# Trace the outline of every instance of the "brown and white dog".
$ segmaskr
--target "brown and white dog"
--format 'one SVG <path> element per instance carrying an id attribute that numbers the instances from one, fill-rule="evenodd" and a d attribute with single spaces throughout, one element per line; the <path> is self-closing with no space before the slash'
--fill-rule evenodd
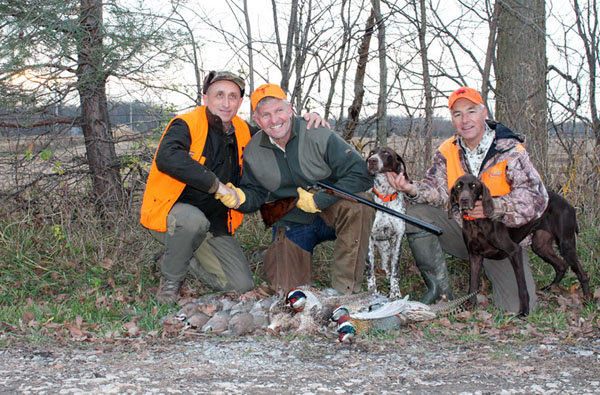
<path id="1" fill-rule="evenodd" d="M 377 248 L 381 259 L 381 269 L 385 271 L 390 284 L 389 296 L 393 299 L 401 297 L 398 275 L 399 258 L 402 238 L 405 231 L 405 222 L 401 219 L 377 210 L 370 236 L 368 258 L 369 263 L 368 292 L 376 293 L 375 249 Z M 369 174 L 374 177 L 373 198 L 375 202 L 401 213 L 405 213 L 404 195 L 393 188 L 389 183 L 385 174 L 387 172 L 403 173 L 408 178 L 404 161 L 394 150 L 388 147 L 377 147 L 370 152 L 367 158 L 367 165 Z"/>

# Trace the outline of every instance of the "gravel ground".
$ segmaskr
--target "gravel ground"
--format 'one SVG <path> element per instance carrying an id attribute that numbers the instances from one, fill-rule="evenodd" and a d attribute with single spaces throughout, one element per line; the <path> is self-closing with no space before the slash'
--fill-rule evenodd
<path id="1" fill-rule="evenodd" d="M 250 336 L 235 338 L 206 335 L 197 335 L 176 339 L 156 341 L 151 344 L 138 340 L 124 341 L 108 344 L 51 345 L 20 343 L 0 348 L 0 392 L 8 394 L 121 394 L 200 393 L 223 394 L 395 394 L 585 394 L 600 393 L 600 336 L 569 342 L 558 343 L 494 341 L 459 343 L 455 341 L 427 340 L 401 336 L 391 340 L 375 340 L 360 338 L 352 344 L 342 344 L 322 336 L 288 340 L 282 338 Z"/>

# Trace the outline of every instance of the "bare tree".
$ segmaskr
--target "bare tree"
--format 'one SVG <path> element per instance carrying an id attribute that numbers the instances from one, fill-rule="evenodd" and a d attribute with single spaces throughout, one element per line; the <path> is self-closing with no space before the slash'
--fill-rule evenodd
<path id="1" fill-rule="evenodd" d="M 330 85 L 328 92 L 327 100 L 325 106 L 325 119 L 329 119 L 329 116 L 334 95 L 336 91 L 336 86 L 342 67 L 344 70 L 344 76 L 347 69 L 347 60 L 349 56 L 350 46 L 350 38 L 351 32 L 350 19 L 351 3 L 346 0 L 342 0 L 339 13 L 343 28 L 343 33 L 339 48 L 339 56 L 336 63 L 333 67 L 333 73 L 332 73 L 329 81 Z M 343 100 L 345 91 L 343 83 L 341 88 L 342 92 L 342 102 Z"/>
<path id="2" fill-rule="evenodd" d="M 575 13 L 577 30 L 579 36 L 583 44 L 588 70 L 589 77 L 588 88 L 590 115 L 586 122 L 591 128 L 596 142 L 596 146 L 600 146 L 600 118 L 596 102 L 597 98 L 597 86 L 598 78 L 597 71 L 600 66 L 600 54 L 599 41 L 600 26 L 598 7 L 596 0 L 587 1 L 584 7 L 581 7 L 578 0 L 573 0 L 573 9 Z"/>
<path id="3" fill-rule="evenodd" d="M 379 74 L 379 90 L 376 120 L 377 130 L 377 142 L 379 146 L 387 146 L 388 123 L 387 114 L 387 100 L 388 96 L 387 85 L 387 60 L 385 37 L 385 23 L 381 11 L 381 0 L 372 0 L 372 5 L 377 27 L 378 37 Z"/>
<path id="4" fill-rule="evenodd" d="M 0 81 L 8 81 L 28 75 L 32 84 L 12 85 L 10 90 L 27 99 L 29 105 L 23 106 L 24 102 L 15 95 L 14 112 L 18 114 L 26 110 L 32 120 L 42 117 L 47 121 L 64 123 L 54 112 L 48 112 L 46 106 L 54 108 L 63 103 L 79 98 L 80 116 L 73 120 L 73 124 L 81 126 L 85 141 L 87 163 L 92 180 L 92 190 L 97 206 L 101 212 L 111 211 L 122 204 L 122 189 L 119 160 L 116 154 L 108 112 L 106 85 L 109 77 L 134 80 L 155 67 L 162 68 L 170 53 L 160 33 L 165 20 L 141 11 L 134 13 L 125 10 L 112 1 L 86 0 L 59 1 L 51 0 L 44 2 L 10 3 L 0 8 L 3 31 L 0 35 L 0 53 L 3 63 L 0 73 Z M 110 10 L 111 22 L 108 26 L 104 18 L 105 9 Z M 140 23 L 143 18 L 146 24 Z"/>
<path id="5" fill-rule="evenodd" d="M 432 155 L 432 132 L 433 110 L 433 97 L 429 67 L 428 44 L 426 40 L 427 28 L 427 21 L 425 0 L 419 0 L 419 4 L 418 11 L 415 4 L 415 14 L 420 16 L 417 21 L 419 40 L 420 53 L 423 71 L 423 81 L 425 97 L 425 120 L 423 129 L 425 138 L 425 143 L 424 158 L 428 163 Z"/>
<path id="6" fill-rule="evenodd" d="M 110 127 L 106 94 L 106 87 L 107 74 L 103 67 L 104 48 L 103 43 L 103 16 L 101 0 L 81 0 L 80 6 L 79 25 L 81 32 L 78 51 L 77 86 L 80 98 L 82 121 L 81 125 L 85 139 L 87 157 L 90 167 L 96 198 L 103 208 L 110 208 L 122 201 L 122 193 L 119 162 L 116 155 L 115 147 Z"/>
<path id="7" fill-rule="evenodd" d="M 250 72 L 249 73 L 249 87 L 248 91 L 253 93 L 254 89 L 254 74 L 253 72 L 254 68 L 253 45 L 252 47 L 253 41 L 252 36 L 251 25 L 249 17 L 248 1 L 244 0 L 243 4 L 244 6 L 244 12 L 246 25 L 247 39 L 248 56 L 249 68 Z"/>
<path id="8" fill-rule="evenodd" d="M 505 0 L 500 3 L 498 26 L 499 25 L 497 55 L 498 62 L 496 100 L 496 118 L 510 127 L 516 132 L 524 134 L 527 138 L 527 147 L 533 162 L 541 173 L 545 175 L 547 167 L 548 139 L 546 116 L 546 77 L 545 0 Z"/>
<path id="9" fill-rule="evenodd" d="M 497 1 L 494 0 L 492 14 L 489 23 L 488 45 L 487 46 L 482 78 L 481 91 L 483 101 L 487 107 L 489 92 L 491 88 L 490 79 L 490 74 L 492 65 L 495 60 L 495 55 L 498 19 L 498 13 L 499 7 Z M 486 0 L 486 5 L 489 9 L 489 0 Z M 489 114 L 493 117 L 493 112 Z"/>
<path id="10" fill-rule="evenodd" d="M 276 0 L 272 0 L 272 5 L 274 28 L 280 66 L 282 75 L 280 85 L 284 91 L 288 92 L 289 86 L 289 81 L 291 77 L 292 63 L 292 56 L 294 48 L 294 39 L 298 24 L 298 0 L 292 0 L 290 7 L 290 17 L 289 17 L 287 37 L 285 47 L 282 43 L 280 37 L 277 7 Z"/>
<path id="11" fill-rule="evenodd" d="M 363 98 L 365 92 L 364 87 L 364 81 L 367 63 L 368 62 L 370 41 L 373 34 L 375 19 L 375 13 L 373 9 L 366 23 L 363 37 L 358 51 L 359 55 L 354 82 L 354 98 L 351 105 L 348 109 L 348 118 L 343 131 L 343 138 L 346 140 L 351 140 L 354 134 L 359 119 Z"/>

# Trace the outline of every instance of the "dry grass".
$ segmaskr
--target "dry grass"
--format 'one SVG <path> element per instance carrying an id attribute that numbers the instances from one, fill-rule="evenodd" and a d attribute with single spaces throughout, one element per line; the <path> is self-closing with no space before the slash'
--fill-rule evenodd
<path id="1" fill-rule="evenodd" d="M 5 197 L 0 207 L 4 220 L 1 227 L 2 247 L 0 259 L 4 262 L 12 262 L 18 254 L 45 268 L 54 266 L 73 265 L 90 268 L 103 262 L 113 262 L 114 267 L 126 274 L 132 290 L 139 291 L 153 284 L 154 257 L 160 253 L 162 247 L 152 239 L 138 223 L 138 212 L 149 163 L 154 151 L 153 143 L 136 136 L 134 140 L 125 140 L 117 146 L 123 165 L 123 174 L 128 200 L 111 226 L 106 226 L 95 215 L 89 199 L 89 187 L 82 158 L 82 140 L 46 141 L 36 140 L 5 148 L 0 153 L 0 166 L 5 177 L 0 182 L 0 191 Z M 580 231 L 578 242 L 580 259 L 591 277 L 593 285 L 600 283 L 599 254 L 599 227 L 600 205 L 598 201 L 600 162 L 590 141 L 577 145 L 571 157 L 561 145 L 554 141 L 551 145 L 552 160 L 547 183 L 552 189 L 562 192 L 577 208 Z M 271 238 L 270 230 L 265 229 L 258 215 L 246 216 L 245 224 L 236 234 L 246 252 L 258 284 L 265 280 L 262 270 L 262 255 Z M 333 244 L 329 242 L 318 247 L 314 255 L 313 275 L 315 284 L 326 286 L 330 284 L 330 273 Z M 405 245 L 402 254 L 403 292 L 418 295 L 423 291 L 423 284 L 412 263 L 412 257 Z M 411 174 L 418 174 L 420 145 L 395 137 L 390 139 L 390 144 L 403 153 Z M 464 261 L 450 261 L 450 268 L 457 290 L 466 289 L 468 266 Z M 547 283 L 552 275 L 549 266 L 534 260 L 534 271 L 539 282 Z M 57 161 L 72 173 L 61 173 L 56 168 Z M 44 150 L 50 150 L 50 156 L 41 157 Z M 567 285 L 573 283 L 573 275 L 566 279 Z M 19 234 L 12 232 L 14 228 L 25 229 Z M 46 171 L 53 175 L 40 178 Z M 25 245 L 28 250 L 18 252 Z M 19 182 L 17 190 L 15 180 Z"/>

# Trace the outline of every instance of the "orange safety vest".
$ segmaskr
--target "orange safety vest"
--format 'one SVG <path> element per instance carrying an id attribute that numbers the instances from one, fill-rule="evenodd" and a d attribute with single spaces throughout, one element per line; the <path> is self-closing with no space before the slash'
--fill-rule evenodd
<path id="1" fill-rule="evenodd" d="M 508 158 L 483 171 L 481 176 L 481 180 L 488 188 L 492 196 L 496 197 L 508 194 L 511 190 L 510 186 L 506 180 L 506 169 Z M 466 173 L 461 165 L 459 157 L 459 147 L 455 142 L 457 136 L 453 136 L 445 141 L 440 145 L 439 150 L 446 159 L 448 190 L 450 190 L 458 178 Z M 520 151 L 525 149 L 523 145 L 519 143 L 515 147 Z"/>
<path id="2" fill-rule="evenodd" d="M 147 182 L 142 204 L 140 222 L 146 228 L 165 233 L 167 229 L 167 215 L 187 185 L 158 170 L 154 158 L 153 160 Z M 188 126 L 192 138 L 189 155 L 195 160 L 202 164 L 206 162 L 206 157 L 202 156 L 208 133 L 208 123 L 205 106 L 200 106 L 187 113 L 177 116 L 170 121 L 159 141 L 159 145 L 174 119 L 182 119 Z M 232 121 L 235 131 L 239 164 L 242 168 L 242 156 L 243 150 L 251 138 L 248 124 L 235 115 Z M 228 230 L 233 234 L 242 222 L 243 214 L 235 210 L 228 210 Z"/>

